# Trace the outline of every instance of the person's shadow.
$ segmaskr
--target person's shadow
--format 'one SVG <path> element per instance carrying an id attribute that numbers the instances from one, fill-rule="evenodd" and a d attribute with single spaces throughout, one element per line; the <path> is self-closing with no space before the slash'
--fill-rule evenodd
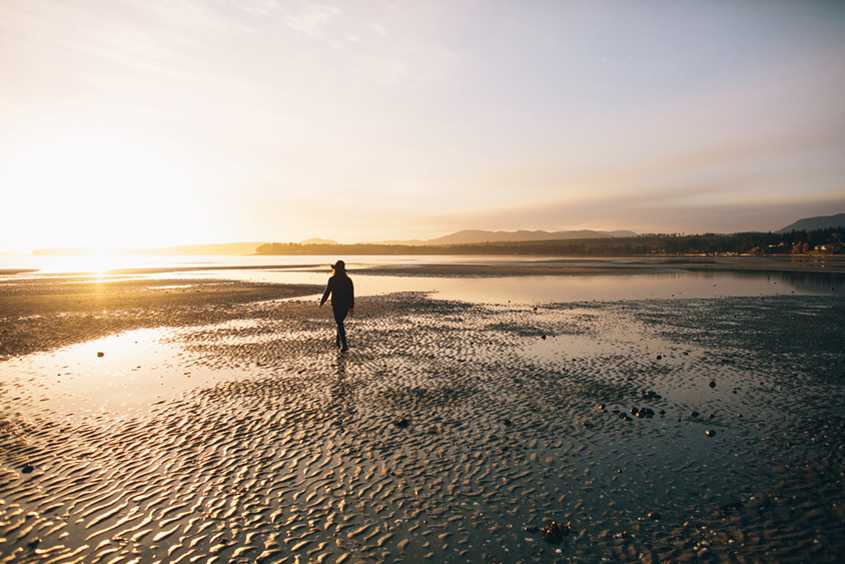
<path id="1" fill-rule="evenodd" d="M 341 431 L 346 430 L 346 426 L 354 417 L 356 410 L 353 394 L 353 390 L 348 380 L 347 373 L 347 354 L 337 354 L 336 377 L 330 388 L 330 412 L 335 419 L 335 423 Z"/>

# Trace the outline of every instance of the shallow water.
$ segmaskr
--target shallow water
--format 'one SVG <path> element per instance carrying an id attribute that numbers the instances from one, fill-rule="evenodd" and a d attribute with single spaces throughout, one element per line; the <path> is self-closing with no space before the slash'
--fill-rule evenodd
<path id="1" fill-rule="evenodd" d="M 845 276 L 817 274 L 766 273 L 695 272 L 680 272 L 635 274 L 469 277 L 400 276 L 357 274 L 353 276 L 357 295 L 378 295 L 397 292 L 431 292 L 433 298 L 479 303 L 509 303 L 536 304 L 559 302 L 723 297 L 740 296 L 770 296 L 800 294 L 804 295 L 821 294 L 845 296 Z M 197 272 L 168 274 L 167 278 L 219 278 L 268 283 L 305 284 L 325 284 L 330 274 L 326 272 L 262 271 Z"/>
<path id="2" fill-rule="evenodd" d="M 473 303 L 524 304 L 539 304 L 556 302 L 597 301 L 791 295 L 832 295 L 845 297 L 845 275 L 816 272 L 767 272 L 691 271 L 655 264 L 652 272 L 609 274 L 478 276 L 383 275 L 369 268 L 394 265 L 415 267 L 433 263 L 501 265 L 535 263 L 541 264 L 550 259 L 533 257 L 437 256 L 361 256 L 349 261 L 358 296 L 369 296 L 400 292 L 431 292 L 432 297 Z M 127 268 L 162 267 L 162 272 L 123 274 L 98 273 L 92 277 L 99 282 L 133 279 L 170 279 L 186 281 L 169 287 L 184 287 L 194 280 L 216 279 L 278 284 L 309 284 L 324 285 L 331 273 L 327 265 L 333 261 L 332 257 L 314 256 L 257 257 L 118 257 L 112 266 Z M 41 278 L 48 276 L 58 284 L 68 277 L 68 273 L 93 268 L 85 261 L 91 257 L 24 257 L 35 267 L 42 268 L 40 272 L 1 277 L 5 284 L 34 277 Z M 645 258 L 591 259 L 564 257 L 553 260 L 564 263 L 619 267 L 635 263 L 651 264 Z M 247 267 L 285 265 L 278 269 L 251 269 Z M 223 266 L 236 268 L 222 270 L 201 270 L 205 267 Z M 172 270 L 185 267 L 192 268 L 186 271 Z"/>
<path id="3" fill-rule="evenodd" d="M 131 333 L 0 364 L 0 401 L 4 414 L 0 471 L 0 554 L 19 561 L 73 555 L 85 561 L 120 559 L 186 561 L 195 557 L 305 561 L 411 560 L 504 562 L 683 560 L 836 561 L 845 549 L 843 414 L 844 327 L 842 301 L 829 296 L 654 300 L 527 306 L 481 306 L 403 295 L 364 301 L 361 316 L 350 321 L 351 354 L 338 356 L 331 348 L 333 322 L 304 301 L 263 305 L 278 314 L 226 324 Z M 546 542 L 539 530 L 549 518 L 571 526 L 558 542 Z M 180 376 L 186 367 L 205 379 L 188 390 Z M 148 390 L 132 371 L 141 356 Z M 62 395 L 75 380 L 77 395 Z"/>

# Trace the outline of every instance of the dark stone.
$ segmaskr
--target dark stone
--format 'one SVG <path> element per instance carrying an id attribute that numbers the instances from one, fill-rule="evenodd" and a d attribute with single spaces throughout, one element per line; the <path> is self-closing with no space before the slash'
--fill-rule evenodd
<path id="1" fill-rule="evenodd" d="M 710 389 L 711 388 L 715 388 L 716 386 L 716 382 L 712 380 L 711 380 L 709 384 Z"/>
<path id="2" fill-rule="evenodd" d="M 743 508 L 742 503 L 738 501 L 733 502 L 722 505 L 719 509 L 719 511 L 724 517 L 733 513 L 740 513 Z"/>
<path id="3" fill-rule="evenodd" d="M 507 427 L 509 427 L 513 425 L 513 422 L 510 420 L 506 418 L 505 418 L 501 420 L 502 424 L 506 426 Z"/>
<path id="4" fill-rule="evenodd" d="M 100 351 L 98 352 L 97 353 L 97 357 L 100 358 L 104 357 L 104 352 Z"/>
<path id="5" fill-rule="evenodd" d="M 551 520 L 546 522 L 542 529 L 540 531 L 546 541 L 553 544 L 560 544 L 563 540 L 571 531 L 572 526 L 570 522 L 563 524 L 555 520 Z"/>
<path id="6" fill-rule="evenodd" d="M 541 339 L 546 340 L 546 338 L 547 338 L 545 334 L 543 334 L 542 336 L 541 334 Z"/>
<path id="7" fill-rule="evenodd" d="M 627 414 L 623 412 L 619 412 L 618 416 L 619 416 L 620 419 L 627 420 L 631 420 L 631 419 Z"/>
<path id="8" fill-rule="evenodd" d="M 656 358 L 658 361 L 663 359 L 662 355 L 658 354 Z"/>
<path id="9" fill-rule="evenodd" d="M 394 422 L 394 425 L 400 429 L 404 429 L 408 427 L 410 422 L 407 418 L 403 418 Z"/>
<path id="10" fill-rule="evenodd" d="M 691 413 L 691 417 L 694 418 L 700 417 L 699 416 L 700 414 L 696 411 L 694 411 Z"/>
<path id="11" fill-rule="evenodd" d="M 40 538 L 36 538 L 31 541 L 27 543 L 27 547 L 31 550 L 35 550 L 36 547 L 40 544 L 41 540 Z"/>
<path id="12" fill-rule="evenodd" d="M 21 471 L 22 473 L 27 474 L 31 473 L 34 471 L 34 467 L 31 463 L 27 463 L 22 466 Z"/>
<path id="13" fill-rule="evenodd" d="M 650 418 L 654 417 L 655 413 L 652 409 L 646 407 L 641 409 L 640 409 L 638 413 L 638 417 L 643 418 Z"/>
<path id="14" fill-rule="evenodd" d="M 716 432 L 708 429 L 708 430 L 705 431 L 705 435 L 708 437 L 714 437 L 716 434 Z"/>

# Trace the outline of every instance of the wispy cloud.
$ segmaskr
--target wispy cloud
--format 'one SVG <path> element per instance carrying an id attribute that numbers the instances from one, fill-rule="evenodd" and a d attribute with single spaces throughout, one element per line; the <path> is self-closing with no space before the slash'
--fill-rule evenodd
<path id="1" fill-rule="evenodd" d="M 332 21 L 344 12 L 337 6 L 318 4 L 310 4 L 305 6 L 297 12 L 287 16 L 286 21 L 287 25 L 292 29 L 311 37 L 322 37 L 326 29 Z"/>

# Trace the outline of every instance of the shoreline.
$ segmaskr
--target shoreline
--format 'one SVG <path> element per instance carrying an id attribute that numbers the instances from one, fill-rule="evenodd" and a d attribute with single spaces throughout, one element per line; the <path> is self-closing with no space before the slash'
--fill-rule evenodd
<path id="1" fill-rule="evenodd" d="M 783 272 L 833 274 L 845 274 L 845 256 L 834 255 L 766 257 L 747 256 L 719 257 L 694 255 L 597 257 L 527 256 L 504 255 L 500 256 L 466 255 L 467 261 L 453 260 L 446 262 L 425 262 L 410 264 L 377 264 L 360 268 L 349 268 L 349 272 L 370 276 L 378 275 L 451 277 L 468 276 L 500 276 L 622 274 L 683 271 L 746 272 Z M 244 271 L 269 271 L 312 272 L 323 269 L 328 269 L 328 265 L 315 262 L 306 264 L 230 265 L 201 265 L 122 268 L 96 272 L 77 271 L 73 272 L 44 272 L 30 268 L 0 270 L 0 275 L 11 276 L 0 283 L 23 283 L 31 280 L 54 279 L 85 281 L 105 277 L 166 274 L 172 273 Z M 460 259 L 461 255 L 447 255 L 451 258 Z"/>

